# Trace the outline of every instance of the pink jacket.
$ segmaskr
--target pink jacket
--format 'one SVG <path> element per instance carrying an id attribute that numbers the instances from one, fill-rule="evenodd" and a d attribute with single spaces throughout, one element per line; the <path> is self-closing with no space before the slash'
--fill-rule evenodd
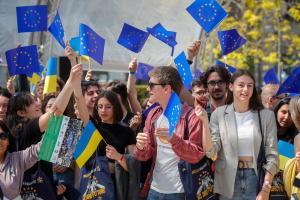
<path id="1" fill-rule="evenodd" d="M 180 119 L 176 127 L 175 132 L 173 136 L 169 141 L 172 146 L 173 150 L 179 158 L 186 161 L 190 163 L 197 163 L 206 155 L 202 148 L 202 123 L 193 110 L 189 114 L 188 120 L 189 136 L 189 140 L 183 140 L 184 135 L 184 131 L 186 127 L 185 121 L 186 121 L 185 117 L 188 111 L 191 109 L 187 104 L 182 105 L 182 110 Z M 161 107 L 157 107 L 149 112 L 146 120 L 144 129 L 144 133 L 148 132 L 150 136 L 150 140 L 143 150 L 139 150 L 136 146 L 134 150 L 134 155 L 136 159 L 142 161 L 146 161 L 153 157 L 152 165 L 145 182 L 144 188 L 142 189 L 141 196 L 146 196 L 150 188 L 151 183 L 150 182 L 152 177 L 153 171 L 155 165 L 157 150 L 156 151 L 157 146 L 155 136 L 155 123 L 156 121 L 163 111 Z"/>

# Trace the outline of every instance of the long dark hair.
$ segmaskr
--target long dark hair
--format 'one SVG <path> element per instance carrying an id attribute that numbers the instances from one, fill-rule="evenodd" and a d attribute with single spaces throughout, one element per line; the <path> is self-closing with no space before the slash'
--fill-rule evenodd
<path id="1" fill-rule="evenodd" d="M 11 133 L 7 125 L 1 120 L 0 121 L 0 126 L 1 128 L 4 132 L 10 134 L 8 135 L 9 145 L 7 149 L 7 152 L 11 152 L 9 153 L 16 151 L 16 149 L 15 145 L 14 138 Z"/>
<path id="2" fill-rule="evenodd" d="M 230 80 L 230 83 L 233 84 L 237 78 L 238 78 L 244 75 L 249 77 L 252 79 L 254 84 L 253 89 L 253 93 L 250 99 L 249 105 L 249 109 L 252 110 L 256 110 L 256 111 L 260 110 L 264 108 L 259 95 L 256 89 L 255 84 L 255 79 L 253 75 L 247 70 L 241 69 L 239 69 L 233 74 Z M 233 103 L 233 94 L 232 92 L 228 90 L 227 98 L 226 100 L 226 104 L 230 104 Z"/>
<path id="3" fill-rule="evenodd" d="M 96 102 L 93 111 L 93 117 L 98 123 L 102 121 L 98 113 L 98 112 L 97 108 L 99 99 L 104 98 L 105 98 L 110 102 L 113 107 L 113 123 L 117 123 L 122 120 L 123 116 L 123 112 L 121 108 L 120 102 L 116 93 L 112 91 L 106 90 L 105 90 L 101 92 L 96 99 Z"/>
<path id="4" fill-rule="evenodd" d="M 18 111 L 25 111 L 26 107 L 30 106 L 33 102 L 34 104 L 34 99 L 32 95 L 28 92 L 18 92 L 13 96 L 9 99 L 7 111 L 7 116 L 6 118 L 7 124 L 13 135 L 13 136 L 18 137 L 21 130 L 22 132 L 24 127 L 26 125 L 29 120 L 22 117 L 17 114 Z"/>

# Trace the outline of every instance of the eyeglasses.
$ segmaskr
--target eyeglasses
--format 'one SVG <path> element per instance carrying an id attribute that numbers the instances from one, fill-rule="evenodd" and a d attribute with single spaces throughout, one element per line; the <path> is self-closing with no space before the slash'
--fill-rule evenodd
<path id="1" fill-rule="evenodd" d="M 155 83 L 149 82 L 148 85 L 150 89 L 154 89 L 152 88 L 156 85 L 160 85 L 165 86 L 166 84 L 159 83 Z"/>
<path id="2" fill-rule="evenodd" d="M 208 86 L 213 87 L 215 87 L 217 84 L 220 88 L 220 86 L 224 86 L 225 82 L 226 81 L 220 80 L 216 81 L 210 81 L 208 82 Z"/>
<path id="3" fill-rule="evenodd" d="M 0 138 L 1 140 L 5 140 L 8 139 L 9 135 L 9 133 L 3 132 L 0 133 Z"/>
<path id="4" fill-rule="evenodd" d="M 96 108 L 99 112 L 99 110 L 104 110 L 102 109 L 106 110 L 110 110 L 114 107 L 111 105 L 103 105 L 99 104 L 99 106 L 98 104 Z"/>

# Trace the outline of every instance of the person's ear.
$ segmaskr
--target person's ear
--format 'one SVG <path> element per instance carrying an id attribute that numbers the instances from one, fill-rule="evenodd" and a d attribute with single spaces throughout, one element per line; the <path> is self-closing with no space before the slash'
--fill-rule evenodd
<path id="1" fill-rule="evenodd" d="M 231 82 L 228 86 L 229 89 L 232 93 L 233 91 L 233 84 Z"/>

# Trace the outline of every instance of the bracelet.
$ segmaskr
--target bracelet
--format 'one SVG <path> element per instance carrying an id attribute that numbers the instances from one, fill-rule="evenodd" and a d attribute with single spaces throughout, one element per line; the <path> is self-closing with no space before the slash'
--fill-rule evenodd
<path id="1" fill-rule="evenodd" d="M 187 60 L 187 61 L 190 66 L 193 62 L 194 61 Z"/>
<path id="2" fill-rule="evenodd" d="M 120 164 L 124 158 L 124 155 L 122 154 L 120 159 L 118 161 Z"/>
<path id="3" fill-rule="evenodd" d="M 129 75 L 133 75 L 137 72 L 131 72 L 130 70 Z"/>

